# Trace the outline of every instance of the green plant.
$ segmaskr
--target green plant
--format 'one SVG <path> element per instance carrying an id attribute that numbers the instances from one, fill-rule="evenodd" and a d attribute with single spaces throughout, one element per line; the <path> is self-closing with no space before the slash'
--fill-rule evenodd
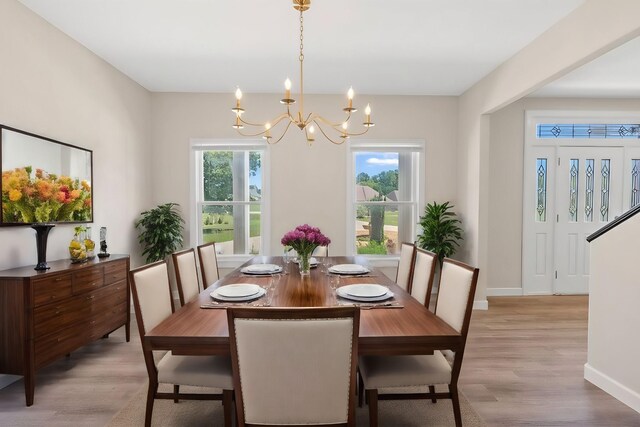
<path id="1" fill-rule="evenodd" d="M 182 234 L 184 221 L 175 207 L 180 206 L 175 203 L 167 203 L 150 210 L 141 213 L 141 218 L 135 224 L 136 229 L 140 230 L 138 237 L 139 242 L 144 248 L 142 255 L 146 257 L 146 262 L 149 263 L 162 260 L 182 246 L 183 240 Z"/>
<path id="2" fill-rule="evenodd" d="M 452 210 L 454 206 L 447 202 L 440 204 L 434 202 L 425 206 L 425 215 L 420 217 L 420 224 L 423 230 L 422 234 L 418 236 L 418 245 L 424 249 L 434 252 L 438 257 L 439 263 L 441 268 L 445 257 L 451 257 L 460 245 L 459 242 L 462 238 L 462 230 L 460 226 L 461 222 Z"/>
<path id="3" fill-rule="evenodd" d="M 387 249 L 385 244 L 380 242 L 374 241 L 370 241 L 365 245 L 357 248 L 357 254 L 383 255 L 387 255 Z"/>

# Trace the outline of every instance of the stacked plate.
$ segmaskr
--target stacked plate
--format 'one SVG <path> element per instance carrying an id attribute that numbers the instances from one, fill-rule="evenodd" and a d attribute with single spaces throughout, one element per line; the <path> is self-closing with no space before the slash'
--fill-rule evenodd
<path id="1" fill-rule="evenodd" d="M 358 275 L 365 274 L 371 271 L 365 267 L 361 265 L 355 264 L 339 264 L 331 267 L 328 270 L 330 273 L 344 275 Z"/>
<path id="2" fill-rule="evenodd" d="M 229 302 L 240 302 L 253 300 L 261 297 L 266 294 L 266 290 L 256 284 L 242 283 L 231 284 L 220 287 L 210 293 L 211 297 L 217 300 Z"/>
<path id="3" fill-rule="evenodd" d="M 377 284 L 353 284 L 337 288 L 336 291 L 337 295 L 343 298 L 361 302 L 372 302 L 383 301 L 393 297 L 395 295 L 387 288 Z"/>
<path id="4" fill-rule="evenodd" d="M 315 257 L 311 257 L 309 261 L 310 261 L 310 267 L 316 267 L 319 263 L 319 262 Z M 297 264 L 299 262 L 298 259 L 298 258 L 294 259 L 293 262 Z"/>
<path id="5" fill-rule="evenodd" d="M 241 272 L 246 274 L 261 275 L 267 275 L 276 274 L 282 272 L 282 267 L 278 265 L 274 264 L 252 264 L 241 269 Z"/>

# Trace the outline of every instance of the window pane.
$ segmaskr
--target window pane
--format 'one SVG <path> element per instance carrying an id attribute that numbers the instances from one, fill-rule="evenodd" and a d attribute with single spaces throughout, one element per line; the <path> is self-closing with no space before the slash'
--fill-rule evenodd
<path id="1" fill-rule="evenodd" d="M 570 174 L 569 178 L 570 182 L 569 188 L 570 192 L 569 197 L 569 222 L 577 222 L 578 200 L 578 193 L 579 163 L 579 159 L 570 159 Z"/>
<path id="2" fill-rule="evenodd" d="M 250 204 L 250 226 L 249 251 L 247 251 L 251 254 L 256 254 L 260 253 L 261 243 L 261 206 L 258 204 Z"/>
<path id="3" fill-rule="evenodd" d="M 635 207 L 636 205 L 640 204 L 640 159 L 632 159 L 631 182 L 631 207 Z"/>
<path id="4" fill-rule="evenodd" d="M 203 151 L 203 188 L 205 201 L 230 201 L 234 200 L 233 178 L 233 163 L 234 153 L 230 151 Z"/>
<path id="5" fill-rule="evenodd" d="M 395 152 L 354 152 L 355 162 L 355 180 L 356 184 L 355 193 L 355 201 L 365 201 L 388 200 L 393 201 L 406 200 L 410 200 L 410 195 L 400 194 L 398 182 L 399 170 L 399 153 Z"/>
<path id="6" fill-rule="evenodd" d="M 253 151 L 249 153 L 249 166 L 248 170 L 249 192 L 249 201 L 260 201 L 262 198 L 262 191 L 263 187 L 262 180 L 262 152 Z"/>
<path id="7" fill-rule="evenodd" d="M 536 160 L 537 188 L 536 220 L 537 222 L 546 222 L 547 193 L 547 158 L 539 158 Z"/>
<path id="8" fill-rule="evenodd" d="M 376 255 L 397 254 L 399 251 L 400 243 L 407 239 L 400 234 L 399 224 L 407 213 L 412 211 L 414 207 L 405 205 L 399 206 L 394 204 L 376 205 L 366 205 L 358 204 L 356 207 L 356 216 L 355 220 L 356 224 L 356 250 L 357 254 L 371 254 Z"/>
<path id="9" fill-rule="evenodd" d="M 585 222 L 592 222 L 593 220 L 594 191 L 594 180 L 595 174 L 594 159 L 586 159 L 585 168 L 585 182 L 586 186 L 585 193 Z"/>
<path id="10" fill-rule="evenodd" d="M 215 242 L 217 250 L 223 255 L 238 254 L 259 254 L 261 246 L 261 206 L 257 204 L 245 205 L 210 205 L 202 207 L 202 234 L 204 243 Z M 249 236 L 246 235 L 249 230 Z"/>
<path id="11" fill-rule="evenodd" d="M 601 216 L 601 220 L 607 222 L 609 217 L 609 201 L 610 179 L 610 159 L 601 159 L 601 205 L 600 210 Z"/>

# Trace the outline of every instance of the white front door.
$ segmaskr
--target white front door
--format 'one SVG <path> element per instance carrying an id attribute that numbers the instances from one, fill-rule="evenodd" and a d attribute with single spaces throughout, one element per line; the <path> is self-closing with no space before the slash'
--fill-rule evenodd
<path id="1" fill-rule="evenodd" d="M 622 213 L 623 203 L 623 158 L 624 152 L 622 147 L 560 147 L 557 152 L 558 160 L 556 167 L 555 203 L 556 217 L 554 245 L 555 275 L 553 290 L 554 294 L 588 294 L 589 262 L 589 248 L 586 237 Z"/>

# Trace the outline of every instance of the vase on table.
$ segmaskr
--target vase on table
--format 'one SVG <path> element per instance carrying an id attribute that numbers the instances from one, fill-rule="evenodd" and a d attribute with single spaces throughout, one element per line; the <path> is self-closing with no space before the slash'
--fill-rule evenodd
<path id="1" fill-rule="evenodd" d="M 298 264 L 300 275 L 303 276 L 310 275 L 310 262 L 311 254 L 309 253 L 299 253 L 298 256 Z"/>
<path id="2" fill-rule="evenodd" d="M 31 226 L 36 232 L 37 260 L 37 264 L 34 269 L 39 271 L 46 270 L 50 268 L 47 263 L 46 260 L 47 245 L 48 235 L 50 231 L 55 225 L 51 224 L 37 223 L 39 224 L 32 224 Z"/>

